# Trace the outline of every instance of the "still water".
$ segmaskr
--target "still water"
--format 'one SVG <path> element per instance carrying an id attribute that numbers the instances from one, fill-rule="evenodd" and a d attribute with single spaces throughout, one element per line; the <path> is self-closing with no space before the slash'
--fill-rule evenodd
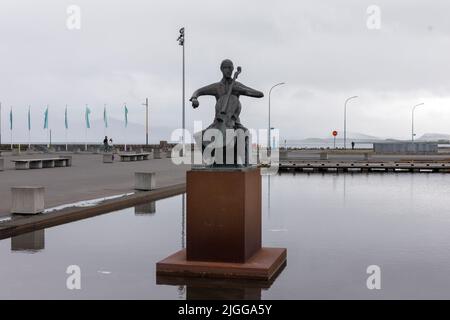
<path id="1" fill-rule="evenodd" d="M 280 246 L 288 248 L 288 263 L 273 283 L 255 283 L 224 281 L 189 281 L 185 279 L 155 279 L 155 263 L 184 246 L 183 196 L 178 196 L 147 205 L 128 209 L 0 241 L 0 299 L 28 298 L 85 299 L 95 298 L 116 299 L 184 299 L 207 298 L 298 299 L 333 299 L 450 298 L 450 175 L 440 174 L 380 173 L 356 174 L 285 174 L 263 179 L 263 242 L 265 246 Z M 78 265 L 81 269 L 81 290 L 68 290 L 66 285 L 68 265 Z M 371 264 L 381 267 L 381 290 L 367 290 L 367 269 Z"/>

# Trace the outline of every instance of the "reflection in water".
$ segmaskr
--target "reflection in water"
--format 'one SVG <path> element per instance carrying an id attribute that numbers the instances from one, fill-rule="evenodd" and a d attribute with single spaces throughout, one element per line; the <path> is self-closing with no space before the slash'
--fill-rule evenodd
<path id="1" fill-rule="evenodd" d="M 185 193 L 183 193 L 182 196 L 182 216 L 181 233 L 181 248 L 184 249 L 185 247 L 185 225 L 186 221 L 185 206 Z"/>
<path id="2" fill-rule="evenodd" d="M 135 206 L 135 215 L 151 215 L 155 213 L 156 213 L 156 202 L 153 201 L 148 203 L 142 204 Z"/>
<path id="3" fill-rule="evenodd" d="M 284 232 L 288 231 L 288 230 L 285 225 L 284 218 L 284 212 L 282 211 L 274 211 L 274 215 L 271 220 L 271 186 L 273 182 L 274 187 L 275 191 L 277 188 L 277 184 L 276 179 L 272 181 L 271 182 L 271 177 L 272 176 L 268 175 L 267 176 L 262 178 L 267 180 L 267 206 L 263 209 L 267 210 L 267 220 L 268 230 L 271 232 Z"/>
<path id="4" fill-rule="evenodd" d="M 268 191 L 267 196 L 268 202 L 267 213 L 268 219 L 270 222 L 270 192 L 271 194 L 270 189 L 271 184 L 270 175 L 267 176 L 268 184 Z"/>
<path id="5" fill-rule="evenodd" d="M 159 285 L 168 285 L 186 288 L 185 295 L 187 300 L 261 300 L 262 290 L 269 290 L 273 283 L 286 266 L 286 262 L 270 281 L 254 280 L 224 279 L 213 279 L 186 277 L 179 277 L 161 276 L 157 275 L 156 282 Z"/>
<path id="6" fill-rule="evenodd" d="M 23 251 L 31 253 L 34 253 L 45 249 L 45 229 L 35 231 L 28 233 L 22 234 L 11 238 L 11 251 Z"/>
<path id="7" fill-rule="evenodd" d="M 345 172 L 342 176 L 341 174 L 343 181 L 343 206 L 345 209 L 346 205 L 346 200 L 347 196 L 346 198 L 347 193 L 346 188 L 346 179 L 347 175 Z"/>
<path id="8" fill-rule="evenodd" d="M 181 224 L 181 248 L 184 249 L 185 247 L 185 228 L 186 222 L 185 205 L 185 201 L 186 201 L 185 197 L 185 193 L 183 193 L 181 199 L 182 203 L 181 210 L 181 217 L 182 215 Z M 185 297 L 186 293 L 186 287 L 183 285 L 179 285 L 177 290 L 178 292 L 178 298 L 182 299 L 183 298 Z"/>

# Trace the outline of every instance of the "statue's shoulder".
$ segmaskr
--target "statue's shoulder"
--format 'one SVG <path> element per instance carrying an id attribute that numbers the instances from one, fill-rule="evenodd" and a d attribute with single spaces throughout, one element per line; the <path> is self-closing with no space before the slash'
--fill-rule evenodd
<path id="1" fill-rule="evenodd" d="M 222 85 L 223 87 L 223 83 L 220 81 L 218 82 L 212 83 L 206 86 L 207 87 L 211 88 L 215 88 L 216 89 L 221 87 Z"/>

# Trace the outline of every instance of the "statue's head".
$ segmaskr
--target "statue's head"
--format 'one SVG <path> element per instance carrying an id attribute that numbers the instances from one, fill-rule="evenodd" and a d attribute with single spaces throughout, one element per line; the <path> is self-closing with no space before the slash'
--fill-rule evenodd
<path id="1" fill-rule="evenodd" d="M 234 69 L 234 66 L 232 61 L 228 59 L 224 59 L 226 60 L 223 60 L 220 66 L 220 71 L 221 69 L 224 78 L 228 79 L 232 78 L 232 74 Z"/>

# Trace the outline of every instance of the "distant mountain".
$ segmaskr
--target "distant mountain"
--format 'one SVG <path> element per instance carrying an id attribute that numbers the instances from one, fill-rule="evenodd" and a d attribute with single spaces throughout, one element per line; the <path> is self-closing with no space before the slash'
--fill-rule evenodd
<path id="1" fill-rule="evenodd" d="M 321 143 L 326 141 L 326 139 L 318 138 L 307 138 L 305 139 L 288 140 L 291 141 L 300 141 L 308 143 Z"/>
<path id="2" fill-rule="evenodd" d="M 351 140 L 358 141 L 360 140 L 369 141 L 383 140 L 381 138 L 361 133 L 357 133 L 349 132 L 347 134 L 347 141 Z M 331 142 L 335 139 L 332 137 L 327 138 L 323 138 L 309 137 L 311 138 L 299 139 L 286 139 L 291 142 L 296 141 L 308 143 L 320 143 Z M 336 141 L 343 141 L 344 137 L 343 138 L 343 133 L 339 133 L 337 137 L 336 136 Z"/>
<path id="3" fill-rule="evenodd" d="M 416 140 L 425 141 L 433 141 L 446 140 L 450 140 L 450 136 L 449 134 L 431 133 L 425 133 L 420 137 Z"/>
<path id="4" fill-rule="evenodd" d="M 381 138 L 374 136 L 361 133 L 356 133 L 348 132 L 347 135 L 347 139 L 360 140 L 382 140 Z M 341 137 L 342 139 L 342 136 Z"/>

